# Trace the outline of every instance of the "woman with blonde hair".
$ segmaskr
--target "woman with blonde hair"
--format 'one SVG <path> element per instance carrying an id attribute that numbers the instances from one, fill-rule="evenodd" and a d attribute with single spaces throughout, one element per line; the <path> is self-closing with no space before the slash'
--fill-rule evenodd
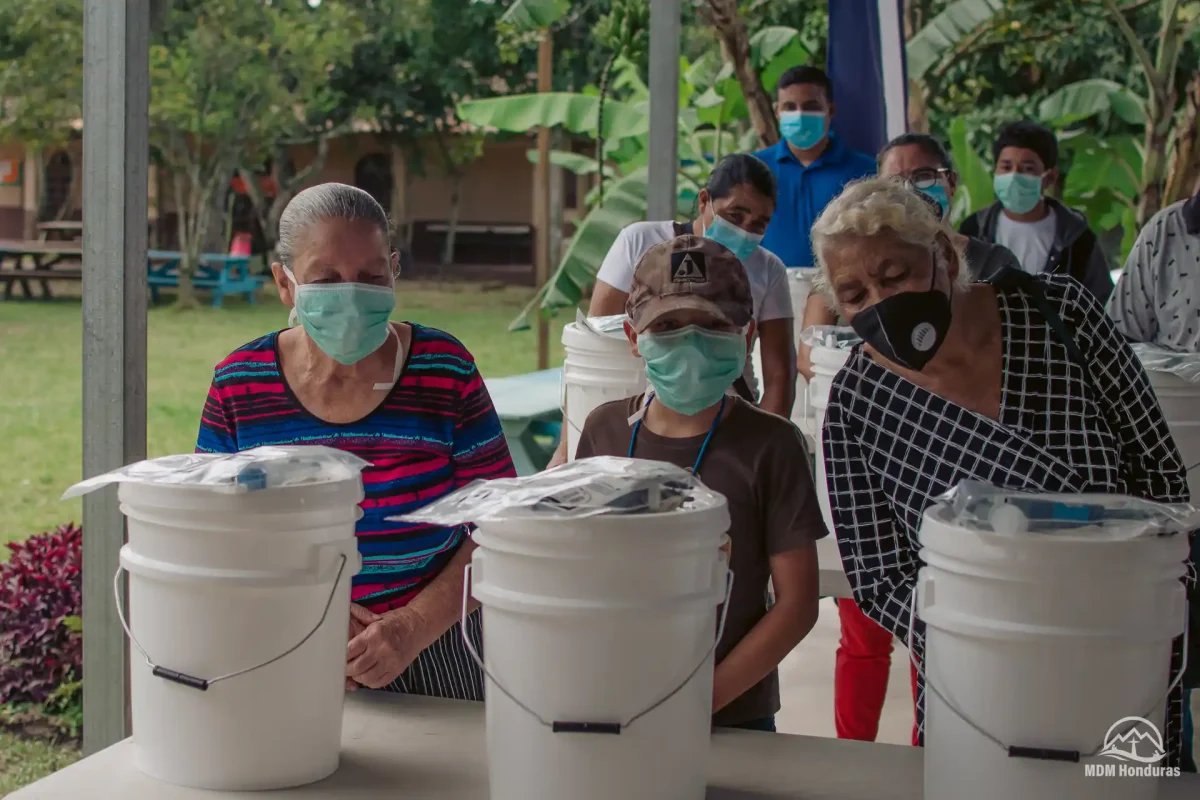
<path id="1" fill-rule="evenodd" d="M 823 430 L 823 449 L 834 529 L 856 602 L 865 614 L 911 646 L 919 662 L 923 656 L 923 626 L 908 630 L 918 566 L 918 530 L 924 512 L 935 498 L 965 480 L 985 481 L 1003 488 L 1030 492 L 1127 494 L 1164 503 L 1188 501 L 1188 489 L 1183 464 L 1144 370 L 1093 295 L 1072 278 L 1004 272 L 989 283 L 968 283 L 965 257 L 950 228 L 917 193 L 895 179 L 869 179 L 852 184 L 827 207 L 812 229 L 813 244 L 828 301 L 863 338 L 833 382 Z M 1166 746 L 1171 767 L 1181 763 L 1182 696 L 1175 690 L 1168 703 Z M 917 742 L 923 742 L 924 682 L 918 684 Z M 1176 670 L 1183 650 L 1176 646 Z"/>

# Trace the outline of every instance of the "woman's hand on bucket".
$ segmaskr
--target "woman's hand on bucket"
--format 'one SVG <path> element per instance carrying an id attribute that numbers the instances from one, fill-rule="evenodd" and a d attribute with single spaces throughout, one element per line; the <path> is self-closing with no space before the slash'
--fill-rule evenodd
<path id="1" fill-rule="evenodd" d="M 351 603 L 350 608 L 348 642 L 352 640 L 366 630 L 371 623 L 382 618 L 378 615 L 362 606 Z M 345 680 L 345 691 L 355 691 L 360 685 L 348 676 Z"/>
<path id="2" fill-rule="evenodd" d="M 402 674 L 426 646 L 425 625 L 424 619 L 410 608 L 400 608 L 383 615 L 375 615 L 367 611 L 374 619 L 348 643 L 346 676 L 348 680 L 369 688 L 378 689 L 387 686 Z M 354 617 L 361 623 L 368 618 L 361 614 Z"/>

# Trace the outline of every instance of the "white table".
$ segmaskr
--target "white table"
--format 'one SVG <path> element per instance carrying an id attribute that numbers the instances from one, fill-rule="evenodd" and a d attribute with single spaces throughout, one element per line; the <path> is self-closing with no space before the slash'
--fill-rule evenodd
<path id="1" fill-rule="evenodd" d="M 140 775 L 132 765 L 132 744 L 128 739 L 14 794 L 8 800 L 266 800 L 274 797 L 317 800 L 488 800 L 482 704 L 362 692 L 347 699 L 341 768 L 329 779 L 307 787 L 277 792 L 216 793 L 171 786 Z M 708 799 L 718 800 L 922 800 L 922 751 L 915 748 L 776 734 L 724 731 L 715 734 Z M 1200 777 L 1165 779 L 1160 800 L 1194 800 L 1200 796 Z"/>

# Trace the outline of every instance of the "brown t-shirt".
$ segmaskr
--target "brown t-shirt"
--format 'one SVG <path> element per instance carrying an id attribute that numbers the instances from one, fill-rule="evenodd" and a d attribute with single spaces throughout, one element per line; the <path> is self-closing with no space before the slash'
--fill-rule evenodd
<path id="1" fill-rule="evenodd" d="M 827 534 L 817 499 L 802 433 L 789 421 L 730 396 L 732 405 L 717 427 L 697 474 L 705 485 L 726 497 L 731 517 L 732 569 L 735 577 L 725 632 L 715 654 L 718 664 L 766 614 L 770 556 L 794 550 Z M 642 396 L 607 403 L 594 410 L 584 425 L 576 457 L 628 456 L 632 430 L 628 420 L 642 405 Z M 780 709 L 778 675 L 776 670 L 714 716 L 716 725 L 736 725 L 772 715 Z M 691 469 L 705 437 L 667 438 L 655 434 L 642 425 L 639 431 L 634 455 L 638 458 L 662 461 Z"/>

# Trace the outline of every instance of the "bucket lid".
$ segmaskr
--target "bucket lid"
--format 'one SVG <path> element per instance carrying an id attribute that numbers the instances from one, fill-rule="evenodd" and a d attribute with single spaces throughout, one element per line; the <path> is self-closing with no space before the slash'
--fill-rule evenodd
<path id="1" fill-rule="evenodd" d="M 675 512 L 694 512 L 725 507 L 725 498 L 702 485 L 689 471 L 665 462 L 613 457 L 594 457 L 575 461 L 537 474 L 510 479 L 474 482 L 421 509 L 391 519 L 401 521 L 450 526 L 486 521 L 536 517 L 540 519 L 564 520 L 606 516 L 628 520 L 631 515 L 657 515 Z"/>
<path id="2" fill-rule="evenodd" d="M 1123 570 L 1135 568 L 1134 559 L 1145 564 L 1172 565 L 1182 570 L 1189 551 L 1187 535 L 1117 536 L 1092 528 L 1079 528 L 1048 532 L 1044 530 L 997 530 L 986 522 L 976 523 L 957 514 L 947 503 L 937 503 L 926 510 L 917 536 L 923 551 L 979 563 L 995 563 L 1018 569 L 1041 565 L 1056 570 L 1065 560 L 1053 558 L 1060 553 L 1068 563 L 1079 563 L 1081 568 L 1085 566 L 1079 559 L 1087 558 L 1120 565 Z"/>
<path id="3" fill-rule="evenodd" d="M 197 453 L 167 456 L 142 461 L 78 483 L 64 493 L 63 499 L 80 496 L 112 483 L 175 487 L 203 492 L 227 494 L 257 493 L 279 489 L 292 489 L 350 482 L 361 485 L 361 472 L 369 463 L 350 453 L 326 446 L 267 446 L 234 453 Z"/>

